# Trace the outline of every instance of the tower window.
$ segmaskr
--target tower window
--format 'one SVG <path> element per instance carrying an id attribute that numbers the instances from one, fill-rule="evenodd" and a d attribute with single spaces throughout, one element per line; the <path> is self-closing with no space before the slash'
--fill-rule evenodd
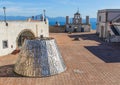
<path id="1" fill-rule="evenodd" d="M 99 22 L 101 22 L 101 16 L 99 16 Z"/>
<path id="2" fill-rule="evenodd" d="M 8 48 L 8 40 L 3 40 L 3 48 Z"/>
<path id="3" fill-rule="evenodd" d="M 40 35 L 40 38 L 43 38 L 43 35 Z"/>

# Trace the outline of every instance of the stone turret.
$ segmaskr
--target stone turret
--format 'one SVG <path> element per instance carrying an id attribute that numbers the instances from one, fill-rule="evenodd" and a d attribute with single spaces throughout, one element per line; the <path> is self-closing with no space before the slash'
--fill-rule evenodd
<path id="1" fill-rule="evenodd" d="M 80 24 L 80 17 L 81 19 L 80 14 L 78 10 L 74 15 L 73 23 L 76 24 Z"/>
<path id="2" fill-rule="evenodd" d="M 89 16 L 86 16 L 86 24 L 89 24 L 90 23 L 89 18 Z"/>
<path id="3" fill-rule="evenodd" d="M 66 16 L 66 24 L 69 24 L 69 16 Z"/>
<path id="4" fill-rule="evenodd" d="M 89 20 L 89 16 L 86 16 L 86 22 L 84 23 L 82 22 L 82 18 L 80 13 L 79 12 L 79 8 L 78 11 L 75 13 L 73 19 L 72 17 L 72 22 L 71 20 L 69 24 L 69 18 L 70 17 L 66 16 L 66 27 L 65 32 L 89 32 L 91 28 L 90 25 L 91 27 Z"/>

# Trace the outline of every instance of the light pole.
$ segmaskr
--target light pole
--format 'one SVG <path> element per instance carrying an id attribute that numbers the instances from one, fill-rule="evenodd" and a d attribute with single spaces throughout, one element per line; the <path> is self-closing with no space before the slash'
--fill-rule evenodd
<path id="1" fill-rule="evenodd" d="M 46 10 L 43 10 L 44 14 L 45 17 L 45 14 Z"/>
<path id="2" fill-rule="evenodd" d="M 44 18 L 46 18 L 46 13 L 45 15 L 46 10 L 43 10 L 44 14 Z"/>
<path id="3" fill-rule="evenodd" d="M 44 14 L 44 18 L 45 24 L 47 23 L 46 20 L 46 13 L 45 15 L 46 10 L 43 10 Z"/>
<path id="4" fill-rule="evenodd" d="M 7 27 L 8 25 L 8 23 L 6 21 L 6 7 L 3 7 L 4 15 L 4 21 L 6 25 Z"/>
<path id="5" fill-rule="evenodd" d="M 4 15 L 4 20 L 6 23 L 6 7 L 3 7 Z"/>

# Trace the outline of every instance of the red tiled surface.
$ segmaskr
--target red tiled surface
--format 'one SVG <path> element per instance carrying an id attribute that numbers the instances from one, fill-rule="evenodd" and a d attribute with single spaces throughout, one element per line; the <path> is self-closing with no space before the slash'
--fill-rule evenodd
<path id="1" fill-rule="evenodd" d="M 0 85 L 120 85 L 120 52 L 120 44 L 118 43 L 110 43 L 110 44 L 100 41 L 96 35 L 94 35 L 94 32 L 90 32 L 92 33 L 75 33 L 77 34 L 54 33 L 50 34 L 50 36 L 55 38 L 57 42 L 62 55 L 64 60 L 67 67 L 67 70 L 64 72 L 60 74 L 54 76 L 43 78 L 38 78 L 20 77 L 21 76 L 13 77 L 11 74 L 11 77 L 0 77 Z M 9 66 L 4 67 L 6 66 L 4 65 L 9 65 L 14 64 L 17 58 L 17 55 L 6 55 L 8 56 L 0 57 L 0 70 L 9 68 Z M 74 41 L 74 39 L 75 35 L 79 36 L 79 41 Z M 13 69 L 13 66 L 11 66 L 11 69 Z"/>

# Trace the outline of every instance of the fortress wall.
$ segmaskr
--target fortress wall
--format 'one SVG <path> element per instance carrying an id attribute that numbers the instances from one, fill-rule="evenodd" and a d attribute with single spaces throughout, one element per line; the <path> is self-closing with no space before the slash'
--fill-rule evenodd
<path id="1" fill-rule="evenodd" d="M 90 32 L 91 31 L 91 27 L 92 26 L 88 25 L 83 24 L 82 27 L 84 28 L 84 32 Z"/>

